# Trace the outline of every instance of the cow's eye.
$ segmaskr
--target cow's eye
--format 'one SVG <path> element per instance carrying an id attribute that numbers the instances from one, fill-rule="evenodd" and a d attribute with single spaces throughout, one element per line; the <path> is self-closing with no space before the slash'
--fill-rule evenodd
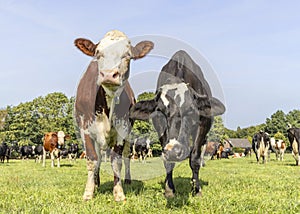
<path id="1" fill-rule="evenodd" d="M 100 52 L 97 50 L 96 55 L 97 59 L 99 60 L 99 59 L 104 57 L 104 54 Z"/>
<path id="2" fill-rule="evenodd" d="M 123 54 L 121 58 L 124 59 L 125 58 L 126 59 L 130 59 L 131 57 L 129 52 L 127 52 Z"/>

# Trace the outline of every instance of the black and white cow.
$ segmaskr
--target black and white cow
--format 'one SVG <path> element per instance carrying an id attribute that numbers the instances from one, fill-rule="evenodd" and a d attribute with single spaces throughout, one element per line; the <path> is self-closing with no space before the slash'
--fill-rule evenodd
<path id="1" fill-rule="evenodd" d="M 193 194 L 201 196 L 201 189 L 199 179 L 199 171 L 202 163 L 205 150 L 204 146 L 207 142 L 207 134 L 210 129 L 213 122 L 213 117 L 224 113 L 225 109 L 224 105 L 217 99 L 212 96 L 210 88 L 202 73 L 201 69 L 191 58 L 186 52 L 181 50 L 175 53 L 169 62 L 163 67 L 158 80 L 155 99 L 151 100 L 138 102 L 132 110 L 131 115 L 132 119 L 147 120 L 150 118 L 158 134 L 159 139 L 163 149 L 162 155 L 166 171 L 165 192 L 165 197 L 173 197 L 175 193 L 175 189 L 172 176 L 174 166 L 176 162 L 189 158 L 192 171 Z"/>
<path id="2" fill-rule="evenodd" d="M 36 145 L 38 146 L 34 146 L 33 149 L 33 154 L 35 157 L 35 162 L 36 162 L 40 163 L 42 159 L 43 155 L 43 145 Z"/>
<path id="3" fill-rule="evenodd" d="M 79 149 L 78 144 L 74 143 L 72 143 L 69 145 L 68 152 L 68 156 L 69 160 L 74 160 L 75 162 L 78 154 Z"/>
<path id="4" fill-rule="evenodd" d="M 133 161 L 135 158 L 136 157 L 141 161 L 145 163 L 145 161 L 149 152 L 150 148 L 150 144 L 151 142 L 149 138 L 138 138 L 137 140 L 136 138 L 131 146 L 132 156 Z"/>
<path id="5" fill-rule="evenodd" d="M 270 144 L 270 138 L 268 133 L 261 131 L 258 133 L 257 133 L 253 136 L 252 143 L 252 148 L 256 156 L 257 162 L 258 164 L 261 156 L 264 164 L 265 162 L 266 164 L 268 156 L 269 152 Z"/>
<path id="6" fill-rule="evenodd" d="M 77 90 L 75 105 L 75 116 L 86 153 L 88 176 L 86 186 L 83 197 L 84 200 L 89 200 L 93 198 L 95 187 L 100 185 L 99 171 L 101 162 L 101 151 L 105 150 L 109 147 L 112 148 L 111 157 L 111 163 L 114 175 L 114 183 L 113 192 L 115 201 L 124 201 L 125 197 L 121 183 L 121 179 L 120 175 L 122 164 L 122 155 L 128 157 L 130 152 L 129 143 L 126 139 L 131 129 L 133 122 L 129 117 L 129 110 L 135 103 L 134 95 L 128 81 L 129 73 L 130 60 L 144 57 L 154 46 L 152 42 L 148 41 L 139 42 L 136 46 L 132 46 L 130 41 L 125 34 L 116 30 L 109 32 L 96 44 L 89 40 L 80 38 L 75 40 L 75 45 L 84 53 L 89 56 L 94 57 L 80 81 Z M 130 182 L 130 174 L 129 170 L 130 158 L 125 158 L 125 182 Z"/>
<path id="7" fill-rule="evenodd" d="M 300 166 L 300 128 L 290 128 L 287 130 L 288 136 L 288 138 L 290 142 L 292 149 L 293 156 L 296 161 L 296 165 L 299 166 Z"/>

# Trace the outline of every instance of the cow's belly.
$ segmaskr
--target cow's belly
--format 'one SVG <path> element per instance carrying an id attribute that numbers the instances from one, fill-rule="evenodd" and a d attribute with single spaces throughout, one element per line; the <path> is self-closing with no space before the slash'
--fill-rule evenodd
<path id="1" fill-rule="evenodd" d="M 86 132 L 96 141 L 94 142 L 98 143 L 101 149 L 105 149 L 107 148 L 107 144 L 106 140 L 108 137 L 110 133 L 111 129 L 111 125 L 108 118 L 105 114 L 100 114 L 98 115 L 97 115 L 95 120 L 91 123 L 90 124 L 85 132 Z"/>

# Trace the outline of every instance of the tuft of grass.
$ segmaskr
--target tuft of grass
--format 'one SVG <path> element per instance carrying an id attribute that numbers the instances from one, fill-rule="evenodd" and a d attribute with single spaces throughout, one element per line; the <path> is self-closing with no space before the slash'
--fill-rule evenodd
<path id="1" fill-rule="evenodd" d="M 0 163 L 0 213 L 173 213 L 277 213 L 300 213 L 300 195 L 298 185 L 300 170 L 295 164 L 291 154 L 286 154 L 284 162 L 279 162 L 274 159 L 265 165 L 256 163 L 254 156 L 248 158 L 215 160 L 207 161 L 206 167 L 200 170 L 202 197 L 194 197 L 191 193 L 191 172 L 188 161 L 184 161 L 174 169 L 174 181 L 177 192 L 175 198 L 167 199 L 163 196 L 164 181 L 165 177 L 162 161 L 158 158 L 148 159 L 145 164 L 136 161 L 131 164 L 133 181 L 131 185 L 123 185 L 127 200 L 123 203 L 114 202 L 112 193 L 113 185 L 113 178 L 109 163 L 102 163 L 100 173 L 101 185 L 98 189 L 93 200 L 87 202 L 81 201 L 87 177 L 86 165 L 85 160 L 79 160 L 75 163 L 71 163 L 67 160 L 62 160 L 60 168 L 51 168 L 49 162 L 45 168 L 31 160 L 26 161 L 12 160 L 8 163 Z"/>

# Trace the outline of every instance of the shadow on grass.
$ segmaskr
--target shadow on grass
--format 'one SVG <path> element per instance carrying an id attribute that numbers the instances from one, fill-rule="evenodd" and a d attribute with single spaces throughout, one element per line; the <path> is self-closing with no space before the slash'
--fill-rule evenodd
<path id="1" fill-rule="evenodd" d="M 125 194 L 126 196 L 126 193 L 132 193 L 136 195 L 140 194 L 142 190 L 144 187 L 143 181 L 133 180 L 132 179 L 131 184 L 124 184 L 124 182 L 122 182 L 122 186 Z M 114 182 L 112 181 L 107 181 L 109 182 L 100 183 L 100 187 L 98 187 L 97 191 L 97 195 L 98 194 L 112 193 L 113 189 L 113 186 Z"/>
<path id="2" fill-rule="evenodd" d="M 60 164 L 60 167 L 73 167 L 75 165 L 73 164 L 70 163 L 66 164 Z"/>
<path id="3" fill-rule="evenodd" d="M 185 177 L 175 177 L 177 178 L 173 178 L 173 180 L 175 187 L 176 190 L 175 197 L 171 198 L 166 198 L 167 202 L 167 203 L 166 207 L 169 208 L 174 208 L 172 207 L 180 208 L 184 206 L 189 204 L 189 198 L 192 194 L 192 189 L 191 178 Z M 200 179 L 200 185 L 202 190 L 203 186 L 207 186 L 208 184 L 208 182 Z M 164 190 L 165 187 L 165 183 L 161 181 L 161 185 Z M 192 196 L 195 197 L 202 197 L 200 196 Z"/>

